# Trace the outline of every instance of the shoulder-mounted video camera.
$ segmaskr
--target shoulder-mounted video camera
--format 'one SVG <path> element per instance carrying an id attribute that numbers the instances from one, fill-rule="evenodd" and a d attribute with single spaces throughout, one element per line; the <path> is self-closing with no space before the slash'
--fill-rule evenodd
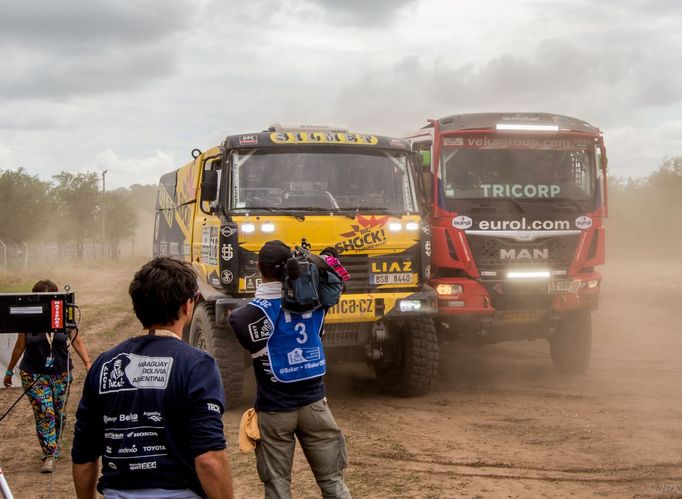
<path id="1" fill-rule="evenodd" d="M 343 282 L 340 276 L 320 257 L 310 252 L 309 249 L 296 246 L 291 258 L 286 262 L 282 286 L 282 307 L 287 311 L 301 314 L 313 312 L 321 307 L 328 308 L 337 303 L 343 286 Z"/>
<path id="2" fill-rule="evenodd" d="M 61 333 L 77 327 L 75 296 L 74 292 L 65 291 L 66 292 L 6 293 L 0 293 L 0 334 L 17 333 L 37 333 L 44 332 Z"/>

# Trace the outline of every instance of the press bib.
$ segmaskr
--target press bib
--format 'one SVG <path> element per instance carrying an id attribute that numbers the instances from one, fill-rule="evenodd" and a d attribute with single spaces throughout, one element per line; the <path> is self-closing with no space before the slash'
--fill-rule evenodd
<path id="1" fill-rule="evenodd" d="M 320 334 L 324 319 L 325 310 L 319 309 L 307 314 L 300 314 L 292 313 L 282 310 L 282 299 L 263 299 L 259 298 L 253 300 L 250 304 L 259 308 L 266 314 L 273 326 L 273 331 L 267 341 L 267 350 L 273 375 L 279 382 L 290 383 L 310 379 L 322 376 L 326 373 L 326 363 Z"/>

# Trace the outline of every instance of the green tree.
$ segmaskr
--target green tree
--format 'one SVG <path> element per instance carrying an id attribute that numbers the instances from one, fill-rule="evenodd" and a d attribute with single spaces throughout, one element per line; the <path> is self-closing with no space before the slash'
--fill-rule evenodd
<path id="1" fill-rule="evenodd" d="M 134 207 L 130 190 L 123 188 L 113 191 L 107 192 L 105 198 L 105 222 L 108 252 L 109 259 L 118 259 L 120 255 L 119 245 L 121 240 L 133 237 L 139 219 Z"/>
<path id="2" fill-rule="evenodd" d="M 0 218 L 0 240 L 9 240 L 17 242 L 42 239 L 45 229 L 49 224 L 53 206 L 47 194 L 50 184 L 41 180 L 36 176 L 29 175 L 23 168 L 19 168 L 15 171 L 10 170 L 0 171 Z"/>
<path id="3" fill-rule="evenodd" d="M 82 259 L 84 244 L 88 237 L 97 237 L 98 233 L 96 224 L 97 216 L 101 206 L 101 194 L 99 190 L 99 176 L 96 172 L 79 173 L 62 172 L 52 177 L 57 181 L 52 193 L 57 204 L 59 235 L 60 242 L 71 241 L 75 243 L 78 259 Z"/>

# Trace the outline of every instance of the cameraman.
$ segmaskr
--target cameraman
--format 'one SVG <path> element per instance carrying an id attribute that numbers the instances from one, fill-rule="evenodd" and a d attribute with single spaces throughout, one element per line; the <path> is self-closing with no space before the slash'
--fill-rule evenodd
<path id="1" fill-rule="evenodd" d="M 311 313 L 301 315 L 282 310 L 282 285 L 285 267 L 292 254 L 290 248 L 281 241 L 268 241 L 258 254 L 258 266 L 262 279 L 253 301 L 233 311 L 230 315 L 230 323 L 241 345 L 251 353 L 257 385 L 255 406 L 261 438 L 255 447 L 258 474 L 264 485 L 266 498 L 291 498 L 291 474 L 296 438 L 301 446 L 324 498 L 351 498 L 341 473 L 347 466 L 345 440 L 328 407 L 323 379 L 325 369 L 321 338 L 326 310 L 321 308 Z M 314 351 L 318 362 L 306 362 L 304 356 Z M 295 366 L 281 370 L 276 367 L 285 365 Z"/>

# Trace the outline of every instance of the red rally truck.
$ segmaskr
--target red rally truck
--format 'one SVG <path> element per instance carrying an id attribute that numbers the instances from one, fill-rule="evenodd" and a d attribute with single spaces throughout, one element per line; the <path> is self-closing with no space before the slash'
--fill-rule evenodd
<path id="1" fill-rule="evenodd" d="M 568 374 L 583 373 L 589 365 L 592 338 L 591 311 L 597 309 L 602 275 L 595 269 L 605 261 L 604 219 L 607 215 L 607 160 L 603 137 L 599 129 L 579 119 L 546 113 L 479 113 L 455 115 L 428 121 L 427 125 L 405 136 L 421 155 L 426 185 L 430 185 L 431 226 L 432 234 L 430 284 L 437 290 L 439 309 L 436 323 L 441 338 L 476 343 L 490 343 L 511 340 L 545 338 L 549 340 L 552 362 L 557 371 Z"/>

